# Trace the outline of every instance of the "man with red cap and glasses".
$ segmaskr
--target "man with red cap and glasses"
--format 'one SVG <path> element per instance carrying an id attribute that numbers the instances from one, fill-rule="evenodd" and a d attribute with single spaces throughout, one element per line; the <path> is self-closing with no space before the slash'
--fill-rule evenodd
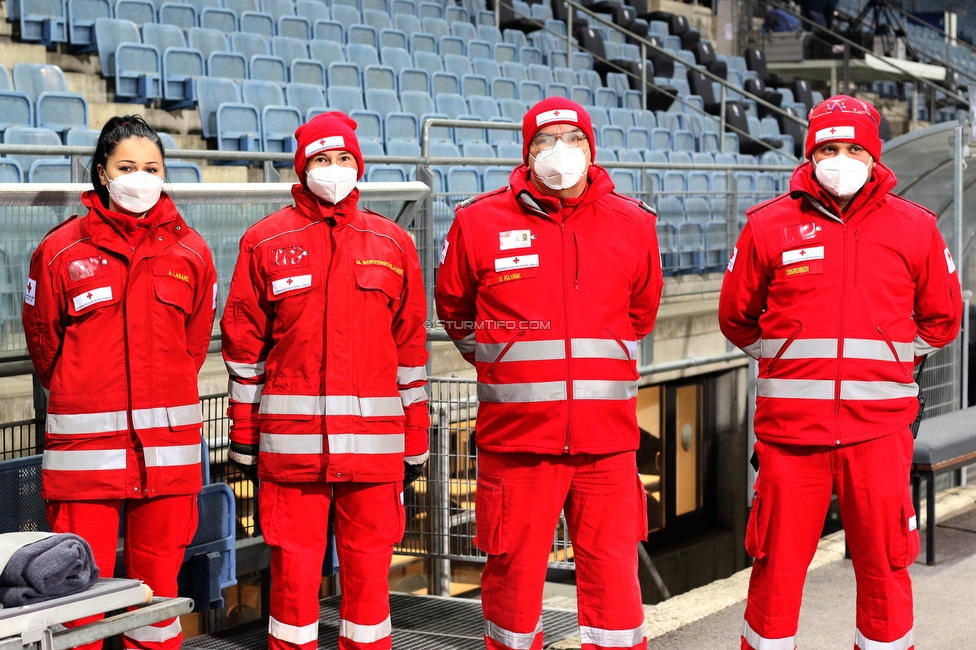
<path id="1" fill-rule="evenodd" d="M 489 556 L 481 579 L 486 645 L 491 650 L 535 650 L 543 647 L 541 600 L 554 529 L 563 508 L 574 547 L 582 648 L 646 648 L 644 619 L 637 573 L 637 543 L 647 537 L 646 498 L 635 464 L 640 432 L 636 421 L 636 344 L 653 328 L 663 284 L 653 210 L 638 201 L 616 194 L 607 171 L 593 163 L 596 147 L 590 118 L 581 106 L 564 98 L 548 98 L 531 108 L 523 119 L 523 162 L 510 175 L 510 185 L 462 203 L 441 251 L 436 293 L 438 316 L 465 359 L 476 366 L 478 378 L 476 544 Z"/>
<path id="2" fill-rule="evenodd" d="M 259 221 L 244 234 L 221 325 L 224 357 L 229 373 L 230 460 L 252 479 L 261 478 L 258 500 L 261 529 L 272 550 L 269 640 L 271 650 L 315 650 L 318 639 L 319 609 L 318 595 L 327 540 L 328 512 L 333 502 L 342 594 L 339 630 L 339 649 L 390 650 L 392 639 L 387 579 L 394 546 L 404 533 L 403 483 L 416 477 L 428 454 L 427 429 L 425 294 L 416 250 L 409 234 L 387 218 L 358 207 L 356 183 L 364 169 L 354 121 L 341 112 L 319 114 L 296 131 L 295 169 L 300 181 L 291 188 L 295 203 Z"/>
<path id="3" fill-rule="evenodd" d="M 932 212 L 890 193 L 898 181 L 880 160 L 879 114 L 872 105 L 848 96 L 834 96 L 810 110 L 805 160 L 792 175 L 790 192 L 746 211 L 749 218 L 729 261 L 720 297 L 719 322 L 727 339 L 759 361 L 755 423 L 758 476 L 744 543 L 754 562 L 740 647 L 755 650 L 793 650 L 805 573 L 815 553 L 832 494 L 836 492 L 857 581 L 856 647 L 860 650 L 909 650 L 914 647 L 911 583 L 908 568 L 917 556 L 920 541 L 908 483 L 914 440 L 909 427 L 919 411 L 918 387 L 913 378 L 914 363 L 956 338 L 962 311 L 958 274 Z"/>

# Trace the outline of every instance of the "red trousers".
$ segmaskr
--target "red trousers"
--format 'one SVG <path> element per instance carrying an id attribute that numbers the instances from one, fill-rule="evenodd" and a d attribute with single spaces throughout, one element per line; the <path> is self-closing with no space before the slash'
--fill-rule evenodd
<path id="1" fill-rule="evenodd" d="M 178 596 L 177 577 L 186 549 L 197 529 L 197 495 L 180 495 L 125 500 L 124 563 L 127 577 L 141 580 L 150 587 L 156 596 L 173 597 Z M 48 501 L 46 507 L 48 521 L 53 532 L 78 534 L 90 544 L 101 577 L 112 577 L 114 573 L 122 500 L 97 500 L 93 501 Z M 179 618 L 173 618 L 125 632 L 123 636 L 123 648 L 142 650 L 178 650 L 182 644 L 182 632 Z M 101 615 L 77 620 L 65 626 L 72 627 L 102 619 Z M 102 642 L 98 641 L 81 647 L 87 650 L 100 650 Z"/>
<path id="2" fill-rule="evenodd" d="M 482 597 L 486 647 L 490 650 L 539 650 L 542 646 L 542 597 L 547 567 L 560 512 L 564 509 L 575 557 L 581 641 L 583 650 L 610 648 L 646 648 L 644 616 L 637 573 L 637 543 L 647 536 L 646 496 L 637 472 L 634 452 L 606 455 L 543 455 L 523 453 L 499 453 L 479 450 L 476 507 L 477 545 L 489 555 L 482 577 Z"/>
<path id="3" fill-rule="evenodd" d="M 331 501 L 335 500 L 335 529 L 341 591 L 339 641 L 340 650 L 391 650 L 391 629 L 388 580 L 394 545 L 402 539 L 405 525 L 401 483 L 284 483 L 261 481 L 259 494 L 260 520 L 265 539 L 272 551 L 271 566 L 272 577 L 269 630 L 269 650 L 316 650 L 318 641 L 319 595 L 323 563 L 328 540 L 328 515 Z"/>
<path id="4" fill-rule="evenodd" d="M 914 442 L 907 427 L 903 432 L 855 444 L 832 447 L 806 447 L 756 442 L 760 465 L 752 508 L 746 532 L 746 549 L 755 560 L 751 576 L 741 647 L 745 650 L 794 650 L 805 573 L 816 551 L 832 492 L 836 492 L 857 582 L 855 647 L 859 650 L 910 650 L 914 647 L 912 587 L 908 569 L 918 555 L 919 539 L 908 480 Z"/>

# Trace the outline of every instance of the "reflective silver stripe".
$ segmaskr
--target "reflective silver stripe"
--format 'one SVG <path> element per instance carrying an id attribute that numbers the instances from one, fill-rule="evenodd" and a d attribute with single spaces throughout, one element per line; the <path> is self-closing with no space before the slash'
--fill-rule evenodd
<path id="1" fill-rule="evenodd" d="M 408 367 L 399 366 L 397 370 L 397 376 L 396 380 L 399 385 L 407 385 L 415 382 L 427 380 L 426 366 Z"/>
<path id="2" fill-rule="evenodd" d="M 584 338 L 573 338 L 571 342 L 571 353 L 574 358 L 603 358 L 629 360 L 636 358 L 637 341 L 622 341 L 623 345 L 627 348 L 626 352 L 616 340 L 610 339 Z"/>
<path id="3" fill-rule="evenodd" d="M 475 333 L 472 333 L 464 337 L 453 341 L 459 352 L 463 355 L 472 354 L 475 350 L 476 343 L 475 338 Z"/>
<path id="4" fill-rule="evenodd" d="M 140 429 L 187 426 L 198 425 L 202 424 L 202 408 L 199 402 L 189 405 L 166 407 L 160 407 L 148 409 L 136 409 L 132 411 L 132 421 L 134 429 Z"/>
<path id="5" fill-rule="evenodd" d="M 834 380 L 815 380 L 781 379 L 759 378 L 756 386 L 757 396 L 771 398 L 814 399 L 829 400 L 834 398 Z"/>
<path id="6" fill-rule="evenodd" d="M 628 648 L 641 644 L 647 634 L 643 622 L 639 627 L 629 630 L 612 630 L 583 626 L 579 626 L 580 639 L 582 644 L 593 644 L 601 647 Z"/>
<path id="7" fill-rule="evenodd" d="M 781 638 L 773 639 L 762 637 L 749 626 L 748 622 L 744 622 L 744 626 L 742 634 L 743 638 L 753 650 L 794 650 L 796 646 L 794 636 Z"/>
<path id="8" fill-rule="evenodd" d="M 621 381 L 597 380 L 573 380 L 573 398 L 581 400 L 628 400 L 637 396 L 637 380 Z"/>
<path id="9" fill-rule="evenodd" d="M 144 454 L 145 462 L 147 467 L 160 467 L 183 466 L 201 463 L 201 444 L 194 445 L 170 446 L 144 447 Z"/>
<path id="10" fill-rule="evenodd" d="M 378 397 L 360 398 L 356 396 L 318 396 L 298 395 L 264 394 L 261 403 L 259 413 L 267 415 L 282 415 L 341 416 L 348 415 L 366 417 L 393 417 L 404 415 L 400 397 Z"/>
<path id="11" fill-rule="evenodd" d="M 844 339 L 844 357 L 851 359 L 866 359 L 884 361 L 893 361 L 893 354 L 887 343 L 882 340 L 860 339 Z M 913 343 L 892 342 L 892 345 L 897 353 L 898 361 L 903 362 L 912 362 L 914 358 Z"/>
<path id="12" fill-rule="evenodd" d="M 506 384 L 494 384 L 478 383 L 478 397 L 481 402 L 505 402 L 522 403 L 566 400 L 566 381 L 554 381 L 552 382 L 541 382 Z"/>
<path id="13" fill-rule="evenodd" d="M 126 469 L 126 449 L 111 449 L 109 450 L 60 451 L 44 450 L 41 469 L 59 471 L 122 470 Z"/>
<path id="14" fill-rule="evenodd" d="M 323 436 L 319 434 L 275 434 L 259 432 L 259 448 L 260 452 L 283 454 L 321 454 L 323 450 Z"/>
<path id="15" fill-rule="evenodd" d="M 339 632 L 339 637 L 347 638 L 356 643 L 372 643 L 391 636 L 392 632 L 392 626 L 389 614 L 386 619 L 379 624 L 371 625 L 360 625 L 344 619 L 340 619 Z"/>
<path id="16" fill-rule="evenodd" d="M 488 637 L 514 650 L 529 650 L 532 646 L 536 636 L 543 631 L 543 624 L 541 616 L 534 631 L 527 633 L 518 633 L 507 630 L 490 621 L 486 620 L 484 634 Z"/>
<path id="17" fill-rule="evenodd" d="M 46 428 L 47 433 L 62 435 L 108 433 L 128 430 L 128 422 L 126 410 L 121 411 L 79 414 L 63 414 L 47 413 Z"/>
<path id="18" fill-rule="evenodd" d="M 232 400 L 241 403 L 257 404 L 261 402 L 264 386 L 264 384 L 244 384 L 237 382 L 232 376 L 228 382 L 228 397 Z"/>
<path id="19" fill-rule="evenodd" d="M 916 397 L 918 393 L 918 385 L 913 382 L 907 383 L 875 381 L 842 381 L 840 395 L 842 400 L 877 400 L 898 399 L 908 397 Z"/>
<path id="20" fill-rule="evenodd" d="M 329 434 L 328 439 L 330 453 L 382 454 L 404 453 L 404 434 L 367 434 L 349 433 L 347 434 Z"/>
<path id="21" fill-rule="evenodd" d="M 242 363 L 225 360 L 225 365 L 230 375 L 245 378 L 254 378 L 265 374 L 265 368 L 266 362 L 263 361 L 255 363 Z"/>
<path id="22" fill-rule="evenodd" d="M 741 348 L 740 349 L 753 359 L 759 359 L 761 354 L 761 340 L 758 340 L 753 343 Z"/>
<path id="23" fill-rule="evenodd" d="M 871 640 L 864 636 L 860 629 L 856 630 L 855 645 L 861 650 L 907 650 L 914 645 L 913 630 L 909 630 L 902 638 L 891 642 L 880 642 Z"/>
<path id="24" fill-rule="evenodd" d="M 153 642 L 160 643 L 180 636 L 182 629 L 179 618 L 175 618 L 167 625 L 160 627 L 150 625 L 137 628 L 124 632 L 123 636 L 138 642 Z"/>
<path id="25" fill-rule="evenodd" d="M 401 403 L 404 408 L 412 404 L 428 400 L 428 396 L 424 387 L 417 387 L 399 391 Z"/>
<path id="26" fill-rule="evenodd" d="M 565 359 L 565 342 L 561 340 L 538 340 L 536 341 L 518 341 L 512 344 L 501 359 L 502 362 L 554 360 Z M 508 344 L 504 343 L 476 343 L 475 358 L 476 362 L 491 363 L 495 361 Z"/>
<path id="27" fill-rule="evenodd" d="M 926 356 L 938 350 L 939 349 L 925 341 L 919 336 L 917 336 L 913 342 L 913 350 L 915 355 L 920 356 Z"/>
<path id="28" fill-rule="evenodd" d="M 832 338 L 814 338 L 812 339 L 795 339 L 783 353 L 780 359 L 800 359 L 837 358 L 837 340 Z M 761 347 L 761 357 L 768 359 L 772 359 L 780 352 L 787 339 L 762 339 L 760 343 Z"/>
<path id="29" fill-rule="evenodd" d="M 269 634 L 275 638 L 285 642 L 300 645 L 306 644 L 318 640 L 318 629 L 319 623 L 318 618 L 315 622 L 302 626 L 295 626 L 286 624 L 279 621 L 273 617 L 269 617 Z"/>

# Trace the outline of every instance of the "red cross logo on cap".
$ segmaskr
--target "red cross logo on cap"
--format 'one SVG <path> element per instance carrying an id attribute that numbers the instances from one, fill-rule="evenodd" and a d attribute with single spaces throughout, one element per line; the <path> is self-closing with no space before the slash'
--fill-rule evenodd
<path id="1" fill-rule="evenodd" d="M 799 250 L 799 255 L 803 256 L 807 253 L 806 252 L 805 250 L 801 250 L 800 252 Z"/>
<path id="2" fill-rule="evenodd" d="M 318 143 L 321 145 L 324 145 L 326 140 L 323 138 L 324 139 L 320 139 Z"/>
<path id="3" fill-rule="evenodd" d="M 557 109 L 556 111 L 553 112 L 553 115 L 558 117 L 560 113 Z"/>
<path id="4" fill-rule="evenodd" d="M 833 134 L 836 132 L 836 129 L 832 127 L 830 130 L 830 133 Z"/>
<path id="5" fill-rule="evenodd" d="M 93 296 L 94 295 L 90 292 L 85 296 L 89 299 L 91 299 Z"/>
<path id="6" fill-rule="evenodd" d="M 292 278 L 288 278 L 286 281 L 287 284 L 289 285 L 293 283 L 293 279 Z"/>
<path id="7" fill-rule="evenodd" d="M 513 263 L 517 264 L 519 262 L 519 258 L 518 257 L 514 257 L 516 258 L 513 258 Z"/>

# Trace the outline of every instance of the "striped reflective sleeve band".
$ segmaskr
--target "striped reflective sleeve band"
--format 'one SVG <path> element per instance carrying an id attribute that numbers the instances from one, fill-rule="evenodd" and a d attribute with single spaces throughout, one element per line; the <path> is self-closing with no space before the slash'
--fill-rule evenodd
<path id="1" fill-rule="evenodd" d="M 399 391 L 402 405 L 404 408 L 416 403 L 428 400 L 428 396 L 424 387 L 417 387 Z"/>
<path id="2" fill-rule="evenodd" d="M 159 626 L 149 625 L 126 631 L 123 635 L 131 640 L 139 642 L 152 642 L 161 643 L 176 638 L 181 635 L 182 631 L 181 623 L 179 618 L 174 618 L 167 625 Z"/>
<path id="3" fill-rule="evenodd" d="M 573 358 L 604 358 L 625 360 L 629 361 L 636 358 L 637 346 L 637 341 L 623 341 L 619 343 L 613 339 L 581 338 L 573 338 L 571 342 L 571 350 Z"/>
<path id="4" fill-rule="evenodd" d="M 273 617 L 269 617 L 269 626 L 268 631 L 271 636 L 281 641 L 297 645 L 301 645 L 317 641 L 319 623 L 318 618 L 315 622 L 301 626 L 295 626 L 286 624 L 279 621 Z"/>
<path id="5" fill-rule="evenodd" d="M 756 385 L 756 393 L 758 397 L 773 398 L 812 399 L 829 400 L 834 399 L 834 380 L 803 380 L 759 378 Z"/>
<path id="6" fill-rule="evenodd" d="M 904 636 L 897 640 L 889 642 L 881 642 L 870 640 L 858 629 L 856 630 L 855 645 L 861 650 L 908 650 L 914 646 L 913 630 L 909 630 Z"/>
<path id="7" fill-rule="evenodd" d="M 796 645 L 794 636 L 779 638 L 766 638 L 761 636 L 750 627 L 748 622 L 744 622 L 742 637 L 753 650 L 795 650 Z"/>
<path id="8" fill-rule="evenodd" d="M 372 417 L 396 417 L 404 414 L 400 397 L 378 397 L 360 398 L 356 396 L 322 396 L 263 394 L 259 413 L 267 415 L 351 416 Z"/>
<path id="9" fill-rule="evenodd" d="M 485 636 L 513 650 L 527 650 L 531 649 L 537 636 L 543 632 L 543 624 L 541 616 L 535 628 L 532 632 L 524 633 L 519 633 L 507 630 L 490 621 L 486 620 L 484 632 Z"/>
<path id="10" fill-rule="evenodd" d="M 472 333 L 460 339 L 457 339 L 453 341 L 456 347 L 463 356 L 474 352 L 476 344 L 475 337 L 475 333 Z"/>
<path id="11" fill-rule="evenodd" d="M 323 436 L 319 434 L 275 434 L 260 432 L 259 437 L 259 452 L 283 454 L 321 454 L 323 450 Z"/>
<path id="12" fill-rule="evenodd" d="M 347 434 L 328 434 L 329 453 L 362 454 L 386 454 L 403 453 L 405 448 L 403 434 L 366 434 L 351 433 Z"/>
<path id="13" fill-rule="evenodd" d="M 920 356 L 926 356 L 935 352 L 939 349 L 923 340 L 920 336 L 917 336 L 913 342 L 913 350 L 915 355 Z"/>
<path id="14" fill-rule="evenodd" d="M 399 366 L 397 370 L 397 376 L 396 381 L 398 385 L 405 386 L 416 382 L 427 381 L 427 374 L 425 366 L 409 367 Z"/>
<path id="15" fill-rule="evenodd" d="M 565 342 L 561 340 L 540 340 L 536 341 L 519 341 L 512 344 L 499 360 L 498 357 L 509 343 L 477 343 L 475 349 L 475 361 L 485 363 L 491 363 L 497 360 L 506 362 L 525 361 L 557 360 L 565 358 Z"/>
<path id="16" fill-rule="evenodd" d="M 478 399 L 483 402 L 499 402 L 522 403 L 554 401 L 566 400 L 566 381 L 554 381 L 552 382 L 541 382 L 506 384 L 494 384 L 478 383 Z"/>
<path id="17" fill-rule="evenodd" d="M 230 400 L 240 403 L 257 404 L 261 402 L 264 386 L 264 384 L 243 384 L 238 382 L 234 377 L 230 377 L 228 381 L 228 396 Z"/>
<path id="18" fill-rule="evenodd" d="M 844 357 L 850 359 L 866 359 L 884 361 L 891 361 L 896 360 L 887 342 L 882 340 L 858 339 L 844 339 Z M 897 354 L 897 362 L 910 362 L 914 361 L 913 343 L 891 342 Z"/>
<path id="19" fill-rule="evenodd" d="M 754 359 L 759 359 L 761 355 L 761 340 L 758 340 L 753 343 L 741 348 L 740 349 L 749 356 Z"/>
<path id="20" fill-rule="evenodd" d="M 637 397 L 637 380 L 620 381 L 598 380 L 573 380 L 573 398 L 581 400 L 627 400 Z"/>
<path id="21" fill-rule="evenodd" d="M 61 471 L 122 470 L 126 469 L 126 449 L 111 449 L 109 450 L 60 451 L 45 450 L 43 454 L 42 465 L 43 470 Z"/>
<path id="22" fill-rule="evenodd" d="M 384 621 L 374 625 L 362 625 L 354 623 L 345 619 L 340 619 L 338 636 L 349 639 L 355 643 L 360 643 L 364 644 L 376 642 L 391 636 L 392 632 L 392 626 L 389 614 Z"/>
<path id="23" fill-rule="evenodd" d="M 914 382 L 905 383 L 881 381 L 841 381 L 840 396 L 842 400 L 878 400 L 899 399 L 909 397 L 918 397 L 918 385 Z"/>
<path id="24" fill-rule="evenodd" d="M 639 627 L 628 630 L 610 630 L 585 626 L 579 626 L 580 640 L 583 645 L 592 644 L 600 647 L 613 648 L 631 648 L 642 643 L 647 634 L 643 622 Z"/>
<path id="25" fill-rule="evenodd" d="M 128 430 L 128 420 L 126 410 L 118 411 L 81 414 L 64 414 L 48 413 L 46 417 L 46 431 L 50 434 L 64 435 L 108 433 Z"/>
<path id="26" fill-rule="evenodd" d="M 263 361 L 255 363 L 242 363 L 225 360 L 225 365 L 230 375 L 242 378 L 255 378 L 264 375 L 266 362 Z"/>
<path id="27" fill-rule="evenodd" d="M 201 462 L 201 444 L 193 445 L 169 446 L 145 447 L 144 452 L 146 467 L 167 467 L 197 464 Z"/>
<path id="28" fill-rule="evenodd" d="M 816 338 L 814 339 L 795 339 L 782 353 L 781 359 L 810 359 L 837 358 L 837 340 L 832 338 Z M 761 356 L 766 359 L 771 359 L 777 356 L 788 339 L 762 339 L 760 343 L 761 347 Z M 888 359 L 892 356 L 888 350 Z"/>
<path id="29" fill-rule="evenodd" d="M 138 430 L 153 428 L 190 426 L 202 424 L 202 408 L 199 402 L 189 405 L 166 407 L 160 407 L 148 409 L 136 409 L 132 411 L 133 427 Z"/>

